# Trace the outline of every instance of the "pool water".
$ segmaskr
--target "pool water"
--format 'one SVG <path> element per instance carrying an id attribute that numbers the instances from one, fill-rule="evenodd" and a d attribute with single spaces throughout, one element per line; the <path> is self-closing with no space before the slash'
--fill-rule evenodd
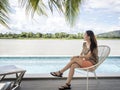
<path id="1" fill-rule="evenodd" d="M 71 57 L 0 57 L 0 66 L 7 65 L 15 65 L 19 67 L 21 67 L 27 70 L 27 72 L 25 73 L 30 74 L 46 74 L 52 71 L 57 71 L 65 66 L 69 61 Z M 103 73 L 110 73 L 110 74 L 114 73 L 118 74 L 116 73 L 120 73 L 120 57 L 109 57 L 102 63 L 104 64 L 100 65 L 96 71 L 96 72 Z"/>

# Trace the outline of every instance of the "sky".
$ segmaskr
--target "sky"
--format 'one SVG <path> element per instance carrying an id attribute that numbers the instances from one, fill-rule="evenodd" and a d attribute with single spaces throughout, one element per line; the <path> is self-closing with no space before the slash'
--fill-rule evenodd
<path id="1" fill-rule="evenodd" d="M 18 5 L 18 0 L 10 0 L 11 5 L 13 9 L 13 11 L 10 15 L 11 20 L 9 25 L 11 29 L 10 30 L 4 27 L 0 26 L 0 33 L 10 33 L 8 32 L 15 33 L 27 32 L 31 32 L 38 33 L 36 32 L 45 33 L 54 33 L 58 32 L 75 33 L 82 33 L 86 31 L 87 30 L 92 30 L 97 34 L 111 31 L 120 30 L 120 0 L 84 0 L 80 8 L 80 13 L 78 17 L 75 25 L 73 28 L 69 27 L 68 23 L 66 23 L 65 18 L 56 11 L 54 11 L 54 14 L 51 14 L 49 9 L 48 11 L 47 9 L 48 17 L 44 16 L 40 16 L 36 15 L 35 14 L 34 19 L 31 19 L 27 16 L 26 16 L 23 8 L 20 8 L 19 3 Z M 47 3 L 47 0 L 46 1 Z"/>

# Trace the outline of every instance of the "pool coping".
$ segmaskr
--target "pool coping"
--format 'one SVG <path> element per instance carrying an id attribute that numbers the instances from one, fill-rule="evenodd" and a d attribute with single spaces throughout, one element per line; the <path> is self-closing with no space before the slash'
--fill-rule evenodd
<path id="1" fill-rule="evenodd" d="M 59 77 L 55 77 L 50 75 L 51 74 L 25 74 L 23 79 L 26 80 L 31 80 L 44 79 L 60 79 Z M 97 74 L 97 77 L 101 79 L 108 79 L 106 78 L 110 79 L 114 78 L 112 79 L 116 78 L 120 78 L 120 73 L 116 74 Z M 85 79 L 87 76 L 87 74 L 83 74 L 85 75 L 79 73 L 75 73 L 74 77 L 72 78 L 75 79 Z M 5 79 L 15 79 L 15 75 L 9 75 L 5 77 L 7 78 Z M 93 74 L 94 73 L 89 73 L 89 78 L 91 79 L 95 79 L 95 78 Z M 63 77 L 61 79 L 66 79 L 68 75 L 69 74 L 67 74 L 63 75 Z"/>
<path id="2" fill-rule="evenodd" d="M 30 78 L 28 77 L 33 78 L 55 78 L 49 74 L 25 74 L 25 76 L 23 77 Z M 120 73 L 116 74 L 107 74 L 103 73 L 105 74 L 101 73 L 103 74 L 97 73 L 96 72 L 98 78 L 99 77 L 120 77 Z M 84 74 L 83 74 L 76 72 L 75 73 L 74 77 L 77 77 L 75 78 L 80 77 L 86 77 L 87 75 L 86 71 Z M 89 73 L 89 77 L 94 77 L 94 74 L 93 73 Z M 63 78 L 66 78 L 68 75 L 68 73 L 67 73 L 63 75 Z"/>

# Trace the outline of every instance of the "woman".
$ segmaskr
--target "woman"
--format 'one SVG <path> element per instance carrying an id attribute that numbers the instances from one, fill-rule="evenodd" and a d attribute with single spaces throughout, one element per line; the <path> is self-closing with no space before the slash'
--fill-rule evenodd
<path id="1" fill-rule="evenodd" d="M 74 74 L 75 67 L 76 68 L 81 68 L 88 67 L 94 65 L 98 62 L 98 53 L 97 42 L 94 34 L 93 31 L 89 30 L 84 34 L 84 38 L 85 42 L 83 44 L 83 48 L 81 54 L 79 56 L 75 56 L 71 58 L 71 60 L 65 67 L 60 70 L 56 72 L 51 72 L 50 74 L 54 76 L 61 77 L 62 77 L 63 73 L 67 70 L 70 69 L 69 72 L 68 77 L 66 81 L 65 85 L 62 86 L 58 89 L 60 90 L 71 89 L 71 83 L 70 85 L 73 76 Z"/>

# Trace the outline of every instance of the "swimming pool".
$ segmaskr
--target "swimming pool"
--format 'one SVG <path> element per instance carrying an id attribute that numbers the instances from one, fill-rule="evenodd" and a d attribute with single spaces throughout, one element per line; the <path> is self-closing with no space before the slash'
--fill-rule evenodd
<path id="1" fill-rule="evenodd" d="M 57 71 L 61 68 L 65 66 L 69 61 L 71 57 L 0 57 L 0 66 L 7 65 L 15 65 L 19 67 L 21 67 L 27 70 L 27 72 L 25 73 L 30 74 L 46 74 L 52 71 Z M 108 57 L 103 63 L 97 70 L 96 72 L 101 73 L 106 73 L 110 74 L 115 73 L 117 74 L 120 73 L 120 58 L 119 56 L 117 57 Z"/>

